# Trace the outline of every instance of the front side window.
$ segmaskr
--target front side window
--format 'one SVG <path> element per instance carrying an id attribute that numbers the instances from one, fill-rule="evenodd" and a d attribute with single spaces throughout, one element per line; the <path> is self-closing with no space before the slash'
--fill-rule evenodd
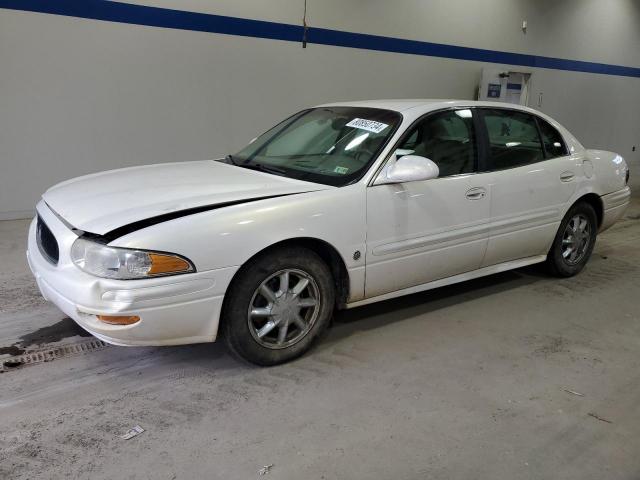
<path id="1" fill-rule="evenodd" d="M 489 145 L 488 170 L 497 170 L 526 165 L 544 160 L 544 153 L 534 116 L 522 112 L 498 109 L 492 110 L 487 109 L 483 111 L 484 122 L 487 130 Z"/>
<path id="2" fill-rule="evenodd" d="M 472 112 L 469 108 L 463 110 L 447 111 L 430 115 L 412 128 L 396 150 L 396 156 L 412 154 L 428 158 L 438 165 L 440 177 L 474 172 L 476 156 L 475 139 Z"/>
<path id="3" fill-rule="evenodd" d="M 401 121 L 401 115 L 397 112 L 372 108 L 342 107 L 321 107 L 300 112 L 266 132 L 236 154 L 228 157 L 229 162 L 241 167 L 256 169 L 297 179 L 337 186 L 345 185 L 360 178 L 367 170 Z"/>
<path id="4" fill-rule="evenodd" d="M 567 155 L 567 150 L 563 139 L 559 132 L 547 122 L 539 118 L 537 119 L 539 127 L 547 158 L 553 158 Z"/>

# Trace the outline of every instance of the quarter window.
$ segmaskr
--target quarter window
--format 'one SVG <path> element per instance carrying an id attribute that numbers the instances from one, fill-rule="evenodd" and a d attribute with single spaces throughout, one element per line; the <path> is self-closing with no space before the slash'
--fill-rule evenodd
<path id="1" fill-rule="evenodd" d="M 544 159 L 544 153 L 535 119 L 532 115 L 510 110 L 497 110 L 485 110 L 483 115 L 488 135 L 489 147 L 488 170 L 497 170 L 509 168 L 535 163 Z"/>
<path id="2" fill-rule="evenodd" d="M 396 151 L 397 156 L 412 154 L 428 158 L 438 165 L 440 173 L 440 177 L 473 172 L 475 167 L 476 152 L 472 113 L 470 109 L 447 111 L 428 116 L 411 129 Z"/>
<path id="3" fill-rule="evenodd" d="M 539 118 L 537 119 L 539 127 L 547 158 L 553 158 L 567 155 L 567 150 L 562 137 L 558 131 L 547 122 Z"/>

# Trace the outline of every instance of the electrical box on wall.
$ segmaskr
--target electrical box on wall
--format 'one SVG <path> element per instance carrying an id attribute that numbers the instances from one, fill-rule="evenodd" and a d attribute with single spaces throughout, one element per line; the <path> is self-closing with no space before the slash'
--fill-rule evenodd
<path id="1" fill-rule="evenodd" d="M 478 100 L 489 101 L 494 101 L 524 105 L 528 105 L 532 73 L 531 72 L 513 71 L 506 69 L 482 69 L 481 81 L 478 91 Z"/>

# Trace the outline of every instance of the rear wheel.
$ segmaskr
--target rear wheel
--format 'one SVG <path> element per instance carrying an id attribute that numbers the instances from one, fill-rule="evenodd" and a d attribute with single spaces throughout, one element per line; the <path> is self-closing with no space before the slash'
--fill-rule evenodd
<path id="1" fill-rule="evenodd" d="M 562 221 L 547 258 L 547 265 L 552 273 L 561 277 L 569 277 L 575 275 L 581 271 L 589 259 L 595 245 L 597 230 L 597 217 L 595 211 L 591 205 L 585 202 L 579 202 L 571 208 Z"/>
<path id="2" fill-rule="evenodd" d="M 244 359 L 259 365 L 275 365 L 294 359 L 308 350 L 329 324 L 333 311 L 335 295 L 331 273 L 328 267 L 317 254 L 310 250 L 298 247 L 276 249 L 258 257 L 242 268 L 230 287 L 223 314 L 223 330 L 226 341 L 231 350 Z"/>

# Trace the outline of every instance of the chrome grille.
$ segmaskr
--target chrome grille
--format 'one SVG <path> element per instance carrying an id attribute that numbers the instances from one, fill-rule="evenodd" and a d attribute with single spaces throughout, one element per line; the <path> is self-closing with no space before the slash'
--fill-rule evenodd
<path id="1" fill-rule="evenodd" d="M 38 247 L 43 256 L 51 263 L 55 265 L 58 263 L 59 257 L 59 251 L 58 244 L 54 236 L 42 219 L 38 215 L 37 220 L 37 230 L 36 234 Z"/>

